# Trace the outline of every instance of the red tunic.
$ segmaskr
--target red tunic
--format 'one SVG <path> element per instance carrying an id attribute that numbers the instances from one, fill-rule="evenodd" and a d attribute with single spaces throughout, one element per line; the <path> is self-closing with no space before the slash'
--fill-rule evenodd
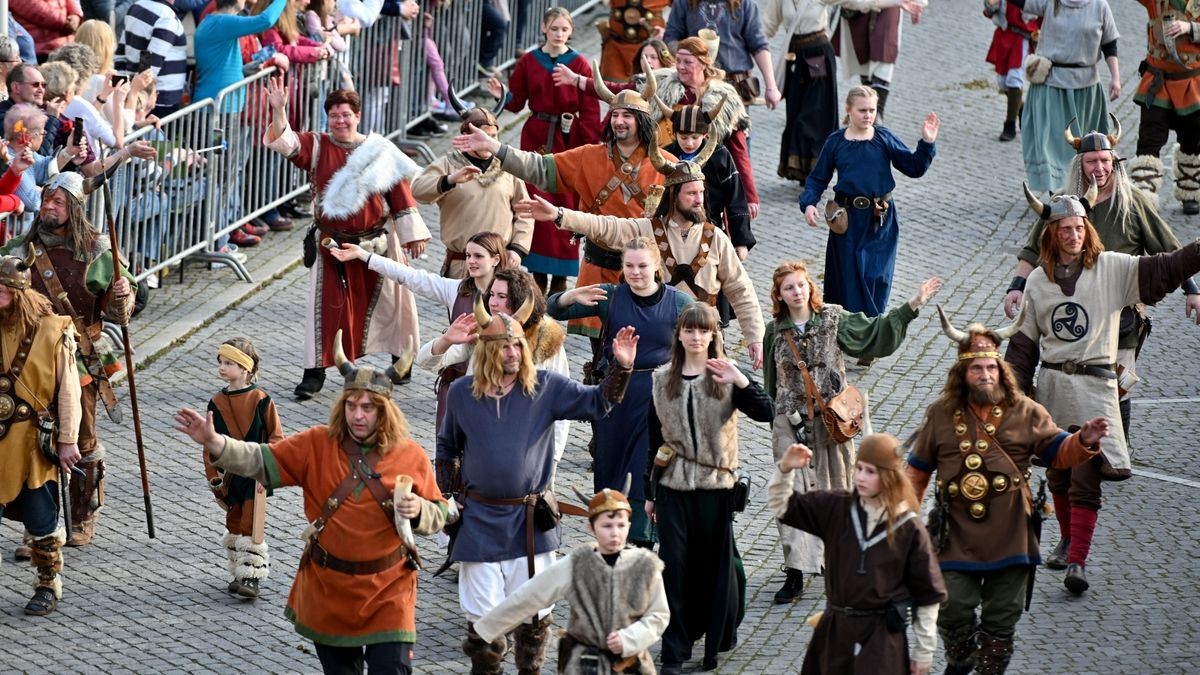
<path id="1" fill-rule="evenodd" d="M 337 646 L 354 646 L 396 641 L 414 642 L 417 574 L 401 563 L 376 574 L 350 575 L 309 563 L 297 570 L 285 612 L 299 633 L 319 643 Z M 328 427 L 320 425 L 270 445 L 263 455 L 269 487 L 298 486 L 303 490 L 305 516 L 310 523 L 321 515 L 325 502 L 350 471 L 339 441 L 329 437 Z M 395 528 L 367 488 L 355 491 L 332 516 L 320 536 L 320 545 L 339 559 L 363 562 L 384 556 L 402 543 Z M 444 502 L 425 452 L 415 441 L 405 440 L 382 456 L 376 468 L 387 491 L 393 491 L 397 474 L 412 476 L 414 493 L 429 501 Z"/>
<path id="2" fill-rule="evenodd" d="M 522 128 L 520 149 L 546 154 L 552 154 L 599 141 L 601 124 L 598 100 L 570 86 L 555 86 L 551 75 L 556 64 L 562 64 L 585 77 L 591 77 L 591 67 L 583 56 L 571 49 L 555 59 L 539 49 L 527 53 L 518 61 L 509 83 L 512 96 L 505 109 L 518 113 L 527 106 L 533 112 Z M 577 276 L 579 269 L 579 244 L 572 241 L 571 233 L 558 230 L 550 221 L 536 221 L 530 252 L 524 262 L 529 271 L 562 276 Z M 551 121 L 541 119 L 539 115 L 559 116 L 564 113 L 576 115 L 568 137 L 558 127 L 551 148 L 546 147 Z M 557 206 L 575 210 L 577 203 L 576 195 L 568 192 L 548 194 L 527 183 L 530 196 L 541 196 Z"/>
<path id="3" fill-rule="evenodd" d="M 355 360 L 364 353 L 401 354 L 408 346 L 408 337 L 417 345 L 419 337 L 415 299 L 406 288 L 371 271 L 366 264 L 352 262 L 340 266 L 324 246 L 319 246 L 317 263 L 312 268 L 314 302 L 306 337 L 305 367 L 328 367 L 333 365 L 333 339 L 338 329 L 344 330 L 343 347 L 349 360 Z M 404 261 L 400 245 L 429 238 L 429 233 L 420 216 L 406 180 L 399 180 L 386 192 L 369 194 L 362 205 L 348 218 L 332 219 L 318 209 L 321 224 L 340 233 L 350 235 L 368 232 L 386 223 L 389 217 L 394 220 L 388 224 L 388 257 Z M 347 163 L 357 148 L 341 146 L 325 135 L 316 167 L 309 175 L 319 195 L 324 196 L 329 182 Z M 303 131 L 296 136 L 300 147 L 288 160 L 306 171 L 312 168 L 313 133 Z M 399 171 L 396 167 L 371 166 L 370 172 Z M 338 267 L 345 274 L 346 286 L 344 291 Z M 347 201 L 353 201 L 352 195 L 344 195 Z"/>
<path id="4" fill-rule="evenodd" d="M 991 44 L 985 61 L 995 66 L 997 74 L 1005 75 L 1014 69 L 1022 68 L 1026 50 L 1024 43 L 1028 35 L 1035 33 L 1040 29 L 1041 17 L 1036 17 L 1028 21 L 1024 20 L 1021 9 L 1008 2 L 1005 11 L 1005 16 L 1009 29 L 1002 29 L 997 27 L 994 32 Z"/>

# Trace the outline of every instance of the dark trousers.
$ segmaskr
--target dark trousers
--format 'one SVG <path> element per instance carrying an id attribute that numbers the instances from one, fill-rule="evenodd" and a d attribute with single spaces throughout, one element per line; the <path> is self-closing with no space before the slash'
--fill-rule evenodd
<path id="1" fill-rule="evenodd" d="M 365 651 L 365 664 L 370 675 L 412 675 L 413 644 L 405 642 L 388 642 L 363 646 L 343 647 L 314 643 L 325 675 L 361 675 L 363 671 Z"/>
<path id="2" fill-rule="evenodd" d="M 484 1 L 482 9 L 482 32 L 480 44 L 479 59 L 480 64 L 490 68 L 503 45 L 509 28 L 509 22 L 504 19 L 502 14 L 490 3 Z"/>
<path id="3" fill-rule="evenodd" d="M 940 607 L 937 623 L 944 640 L 948 643 L 977 624 L 979 629 L 993 637 L 1008 639 L 1015 635 L 1015 627 L 1023 611 L 1030 568 L 1026 566 L 1014 566 L 993 571 L 980 572 L 943 571 L 948 598 Z M 975 611 L 978 606 L 980 610 L 977 622 Z"/>
<path id="4" fill-rule="evenodd" d="M 1102 457 L 1096 456 L 1072 468 L 1052 468 L 1046 470 L 1050 493 L 1060 495 L 1067 494 L 1073 506 L 1097 510 L 1101 509 L 1101 477 Z"/>
<path id="5" fill-rule="evenodd" d="M 14 500 L 8 504 L 0 506 L 0 519 L 8 508 L 10 519 L 22 521 L 27 531 L 35 538 L 45 537 L 53 533 L 58 528 L 58 509 L 57 496 L 58 482 L 50 481 L 35 489 L 24 487 Z"/>
<path id="6" fill-rule="evenodd" d="M 1140 116 L 1136 154 L 1158 156 L 1166 143 L 1171 129 L 1176 132 L 1181 152 L 1194 155 L 1200 153 L 1200 113 L 1195 112 L 1187 115 L 1179 115 L 1175 111 L 1153 106 L 1143 107 Z"/>
<path id="7" fill-rule="evenodd" d="M 745 578 L 734 542 L 732 528 L 732 490 L 677 491 L 660 486 L 656 503 L 656 516 L 660 543 L 659 554 L 664 563 L 663 579 L 671 615 L 670 622 L 663 636 L 661 654 L 662 664 L 680 664 L 690 659 L 693 645 L 700 637 L 705 637 L 704 659 L 715 662 L 718 652 L 727 651 L 737 645 L 736 631 L 742 617 L 745 587 Z"/>

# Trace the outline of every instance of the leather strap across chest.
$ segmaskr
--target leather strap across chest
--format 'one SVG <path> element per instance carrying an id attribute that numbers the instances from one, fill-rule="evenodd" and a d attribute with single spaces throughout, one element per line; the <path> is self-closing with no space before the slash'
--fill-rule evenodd
<path id="1" fill-rule="evenodd" d="M 27 359 L 34 337 L 34 330 L 27 330 L 20 341 L 15 355 L 7 371 L 0 373 L 0 440 L 6 436 L 13 424 L 26 421 L 34 417 L 34 410 L 33 405 L 21 398 L 15 391 L 17 380 Z"/>
<path id="2" fill-rule="evenodd" d="M 656 218 L 652 220 L 652 229 L 658 248 L 662 254 L 664 266 L 670 277 L 668 285 L 675 286 L 685 282 L 697 299 L 714 307 L 718 299 L 716 293 L 710 293 L 696 284 L 695 278 L 707 263 L 716 229 L 715 225 L 707 221 L 703 226 L 700 245 L 696 254 L 689 265 L 681 266 L 673 255 L 666 234 L 668 225 L 661 219 Z"/>
<path id="3" fill-rule="evenodd" d="M 611 162 L 615 170 L 612 176 L 603 188 L 599 190 L 586 212 L 594 214 L 598 213 L 601 207 L 618 191 L 625 191 L 629 199 L 636 200 L 639 205 L 644 206 L 645 195 L 641 186 L 637 181 L 638 172 L 641 163 L 640 148 L 627 160 L 622 161 L 614 144 L 610 149 Z M 624 167 L 630 167 L 627 172 Z M 622 179 L 622 174 L 628 178 Z M 634 163 L 635 158 L 639 161 Z"/>

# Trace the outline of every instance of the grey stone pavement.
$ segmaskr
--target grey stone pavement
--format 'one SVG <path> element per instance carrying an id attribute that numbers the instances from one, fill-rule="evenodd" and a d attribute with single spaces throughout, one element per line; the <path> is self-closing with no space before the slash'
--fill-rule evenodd
<path id="1" fill-rule="evenodd" d="M 297 233 L 269 236 L 261 249 L 249 251 L 254 284 L 241 283 L 227 270 L 188 266 L 184 277 L 168 276 L 146 314 L 131 325 L 141 364 L 137 375 L 158 537 L 146 537 L 132 431 L 103 422 L 102 436 L 110 452 L 108 498 L 94 545 L 66 551 L 65 592 L 58 611 L 46 619 L 22 616 L 33 570 L 10 559 L 20 532 L 13 523 L 2 527 L 5 564 L 0 569 L 0 672 L 319 672 L 311 643 L 295 634 L 281 614 L 301 549 L 302 512 L 299 492 L 281 489 L 269 504 L 269 535 L 274 565 L 258 602 L 238 601 L 225 594 L 226 569 L 219 543 L 223 519 L 207 492 L 198 448 L 170 429 L 171 412 L 180 406 L 202 407 L 219 386 L 214 363 L 217 344 L 233 335 L 249 335 L 265 358 L 261 384 L 275 399 L 288 433 L 325 421 L 338 377 L 312 402 L 296 403 L 288 396 L 300 373 L 299 327 L 306 290 Z M 1033 607 L 1020 622 L 1012 673 L 1187 673 L 1200 653 L 1195 490 L 1200 487 L 1200 470 L 1196 466 L 1198 328 L 1183 319 L 1178 292 L 1154 310 L 1154 330 L 1143 357 L 1133 430 L 1137 476 L 1124 484 L 1108 484 L 1089 568 L 1092 589 L 1082 598 L 1068 597 L 1057 572 L 1039 573 Z M 947 279 L 939 297 L 956 321 L 1002 322 L 1001 298 L 1012 272 L 1015 252 L 1031 220 L 1021 196 L 1020 144 L 995 142 L 1005 106 L 983 57 L 992 31 L 975 2 L 935 2 L 921 25 L 904 27 L 904 45 L 886 122 L 907 142 L 916 143 L 923 114 L 935 109 L 943 120 L 936 161 L 922 180 L 898 179 L 897 202 L 903 227 L 892 304 L 903 302 L 931 274 Z M 772 466 L 767 428 L 743 421 L 740 452 L 755 481 L 755 499 L 736 527 L 748 575 L 748 611 L 737 648 L 722 658 L 721 673 L 797 673 L 811 632 L 803 620 L 824 605 L 820 579 L 792 606 L 774 606 L 770 598 L 782 580 L 775 527 L 761 497 Z M 869 390 L 874 427 L 904 438 L 913 431 L 942 384 L 952 353 L 930 310 L 912 324 L 909 339 L 895 356 L 850 373 L 856 384 Z M 794 203 L 800 187 L 774 176 L 783 113 L 754 110 L 754 164 L 764 209 L 755 225 L 760 243 L 746 262 L 765 301 L 771 268 L 781 260 L 801 257 L 820 269 L 826 232 L 807 228 Z M 419 587 L 416 667 L 419 672 L 462 673 L 469 668 L 458 647 L 463 631 L 454 582 L 422 572 Z M 1119 148 L 1132 153 L 1138 113 L 1130 98 L 1144 44 L 1144 12 L 1133 2 L 1113 2 L 1122 40 L 1123 97 L 1113 106 L 1129 133 Z M 421 371 L 395 395 L 428 453 L 433 451 L 433 376 Z M 586 426 L 574 425 L 559 480 L 587 489 Z M 1176 201 L 1163 197 L 1163 211 L 1182 241 L 1200 236 L 1200 218 L 1182 216 Z M 422 301 L 423 337 L 433 336 L 446 325 L 442 311 Z M 568 549 L 585 538 L 583 523 L 568 518 L 564 530 Z M 580 340 L 567 344 L 577 376 L 587 348 Z M 580 49 L 595 54 L 594 37 L 580 20 Z M 435 270 L 443 250 L 435 244 L 421 267 Z M 420 542 L 427 561 L 441 560 L 430 539 Z M 1044 532 L 1047 549 L 1059 539 L 1053 518 Z M 437 225 L 436 210 L 422 209 L 431 228 Z M 555 623 L 565 624 L 565 609 L 558 607 Z"/>

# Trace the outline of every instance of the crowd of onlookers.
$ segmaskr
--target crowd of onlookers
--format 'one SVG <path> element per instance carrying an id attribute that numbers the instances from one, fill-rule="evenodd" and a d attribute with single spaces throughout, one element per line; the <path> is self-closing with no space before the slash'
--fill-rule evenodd
<path id="1" fill-rule="evenodd" d="M 458 119 L 450 101 L 448 73 L 434 38 L 434 18 L 450 4 L 445 0 L 215 0 L 9 0 L 7 35 L 0 38 L 0 115 L 4 122 L 4 138 L 0 145 L 0 171 L 20 170 L 14 210 L 0 214 L 0 241 L 20 234 L 32 226 L 41 203 L 40 188 L 59 171 L 78 171 L 91 178 L 89 189 L 98 187 L 104 171 L 135 240 L 126 245 L 132 264 L 145 271 L 162 259 L 167 233 L 188 209 L 192 218 L 203 212 L 209 161 L 236 144 L 255 144 L 259 101 L 234 85 L 268 67 L 296 74 L 308 64 L 322 64 L 319 97 L 333 89 L 357 87 L 349 58 L 350 41 L 381 20 L 397 21 L 399 29 L 370 45 L 367 58 L 381 60 L 389 83 L 397 86 L 404 39 L 421 38 L 427 74 L 424 92 L 430 112 Z M 217 98 L 229 88 L 218 113 L 240 113 L 238 129 L 215 129 L 208 139 L 190 138 L 191 148 L 161 121 L 193 102 Z M 217 250 L 245 260 L 238 248 L 257 245 L 267 232 L 291 230 L 294 218 L 309 215 L 303 198 L 266 212 L 216 241 Z M 492 74 L 511 22 L 505 1 L 484 0 L 477 58 L 481 78 Z M 219 231 L 262 206 L 250 195 L 243 165 L 228 173 L 231 188 L 210 211 Z M 407 130 L 410 136 L 423 137 L 447 132 L 445 125 L 432 118 Z M 375 131 L 383 131 L 386 93 L 376 99 Z M 103 190 L 96 189 L 91 212 L 101 221 Z M 316 105 L 318 118 L 297 122 L 322 129 L 326 121 Z M 284 171 L 265 166 L 271 181 L 283 184 Z M 511 0 L 521 18 L 532 0 Z M 157 274 L 145 276 L 151 287 L 158 286 Z M 263 162 L 279 162 L 262 152 Z"/>

